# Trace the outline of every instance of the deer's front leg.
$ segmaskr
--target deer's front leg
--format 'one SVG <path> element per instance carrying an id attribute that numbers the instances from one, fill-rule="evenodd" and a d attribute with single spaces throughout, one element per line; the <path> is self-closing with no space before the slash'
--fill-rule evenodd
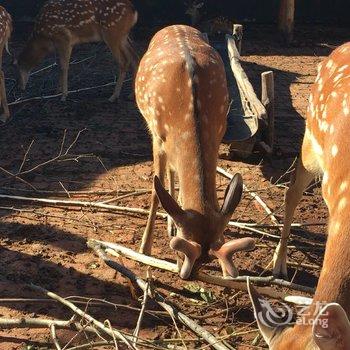
<path id="1" fill-rule="evenodd" d="M 172 197 L 175 198 L 175 173 L 168 165 L 167 170 L 167 175 L 169 188 L 169 192 Z M 174 222 L 170 215 L 168 215 L 167 220 L 167 228 L 169 238 L 177 236 L 176 235 L 176 227 Z"/>
<path id="2" fill-rule="evenodd" d="M 151 251 L 153 243 L 154 227 L 156 217 L 156 213 L 158 208 L 159 202 L 154 186 L 152 189 L 151 202 L 150 212 L 148 218 L 147 224 L 143 235 L 141 244 L 140 249 L 140 253 L 151 255 Z M 154 168 L 154 175 L 158 176 L 163 185 L 164 183 L 165 172 L 166 166 L 166 156 L 164 152 L 160 151 L 160 144 L 158 140 L 153 140 L 153 146 Z"/>
<path id="3" fill-rule="evenodd" d="M 0 115 L 0 121 L 5 123 L 8 119 L 10 116 L 9 108 L 8 108 L 6 92 L 5 85 L 5 79 L 3 71 L 0 70 L 0 104 L 3 108 L 3 113 L 4 114 Z"/>

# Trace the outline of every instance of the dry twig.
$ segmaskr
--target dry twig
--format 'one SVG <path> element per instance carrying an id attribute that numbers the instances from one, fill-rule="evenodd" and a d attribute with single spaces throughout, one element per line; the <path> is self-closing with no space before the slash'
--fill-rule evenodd
<path id="1" fill-rule="evenodd" d="M 178 273 L 178 268 L 177 264 L 145 255 L 134 251 L 119 244 L 99 241 L 95 240 L 89 240 L 88 245 L 92 247 L 98 246 L 105 250 L 107 253 L 116 257 L 123 256 L 133 260 L 147 265 L 174 273 Z M 200 281 L 237 290 L 247 291 L 246 284 L 247 276 L 240 276 L 236 278 L 226 278 L 210 275 L 199 271 L 194 274 L 193 278 Z M 263 285 L 275 285 L 285 287 L 294 290 L 310 293 L 314 293 L 314 289 L 309 287 L 304 286 L 293 283 L 270 276 L 271 277 L 249 277 L 252 283 Z M 264 288 L 260 287 L 258 290 L 260 294 L 277 299 L 284 299 L 285 295 L 284 293 L 274 291 L 270 288 Z"/>
<path id="2" fill-rule="evenodd" d="M 49 297 L 56 300 L 70 309 L 76 314 L 86 320 L 100 330 L 112 337 L 116 337 L 127 345 L 131 349 L 137 350 L 137 348 L 132 344 L 133 340 L 131 336 L 125 335 L 119 331 L 113 328 L 111 329 L 85 312 L 69 301 L 61 297 L 56 294 L 36 285 L 31 285 L 32 288 L 46 294 Z"/>
<path id="3" fill-rule="evenodd" d="M 180 311 L 179 311 L 173 306 L 166 302 L 164 297 L 160 293 L 153 289 L 153 293 L 149 292 L 149 296 L 152 298 L 174 318 L 182 323 L 190 329 L 195 333 L 208 342 L 214 349 L 221 350 L 228 350 L 229 348 L 207 331 Z M 147 283 L 143 280 L 135 275 L 132 271 L 114 261 L 109 259 L 96 241 L 89 241 L 88 246 L 93 249 L 98 256 L 109 266 L 119 272 L 141 288 L 144 292 L 147 287 Z"/>
<path id="4" fill-rule="evenodd" d="M 279 225 L 279 222 L 271 210 L 268 206 L 255 192 L 249 191 L 247 187 L 244 184 L 244 190 L 248 192 L 266 212 L 272 221 L 275 225 Z M 233 175 L 229 173 L 222 168 L 221 167 L 217 167 L 217 172 L 227 178 L 231 180 L 233 177 Z"/>

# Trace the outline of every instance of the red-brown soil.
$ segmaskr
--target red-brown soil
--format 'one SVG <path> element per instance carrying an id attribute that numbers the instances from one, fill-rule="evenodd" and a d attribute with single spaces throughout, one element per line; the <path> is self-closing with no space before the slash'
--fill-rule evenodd
<path id="1" fill-rule="evenodd" d="M 72 157 L 41 167 L 21 177 L 37 189 L 55 192 L 47 194 L 31 192 L 28 185 L 0 171 L 0 190 L 2 194 L 68 199 L 71 191 L 114 192 L 110 194 L 70 194 L 71 199 L 102 201 L 118 197 L 118 192 L 150 188 L 152 181 L 152 166 L 150 140 L 145 125 L 133 101 L 127 101 L 128 88 L 119 103 L 111 104 L 106 100 L 112 92 L 111 87 L 70 95 L 66 104 L 56 99 L 31 102 L 12 106 L 13 119 L 0 129 L 0 166 L 12 172 L 18 171 L 30 143 L 35 140 L 21 169 L 26 170 L 56 156 L 66 129 L 66 148 L 80 130 L 84 130 L 71 150 Z M 129 285 L 124 278 L 105 266 L 86 246 L 87 239 L 92 238 L 115 242 L 137 249 L 146 223 L 146 216 L 118 214 L 89 208 L 62 208 L 24 204 L 20 202 L 0 200 L 1 211 L 0 254 L 0 298 L 43 298 L 42 294 L 31 289 L 27 284 L 34 283 L 65 297 L 76 296 L 104 299 L 123 306 L 115 308 L 111 306 L 87 307 L 88 312 L 103 321 L 109 318 L 115 327 L 132 333 L 139 313 L 124 306 L 140 307 L 140 303 L 132 297 Z M 267 161 L 257 155 L 246 161 L 219 160 L 220 165 L 232 173 L 238 171 L 242 173 L 247 189 L 256 190 L 281 221 L 284 187 L 290 175 L 282 176 L 297 156 L 303 132 L 303 123 L 310 87 L 316 74 L 316 66 L 330 50 L 316 45 L 321 42 L 340 43 L 345 40 L 347 32 L 340 29 L 325 30 L 311 27 L 297 30 L 298 44 L 290 48 L 281 47 L 273 27 L 259 27 L 246 30 L 244 41 L 244 66 L 259 95 L 259 76 L 262 71 L 274 70 L 276 79 L 276 125 L 278 154 Z M 258 333 L 247 294 L 192 281 L 181 281 L 178 276 L 153 269 L 155 285 L 185 312 L 218 337 L 226 337 L 228 342 L 236 349 L 261 349 L 267 347 L 261 338 L 253 343 Z M 324 242 L 327 214 L 317 184 L 304 197 L 295 217 L 295 222 L 321 224 L 293 232 L 291 244 L 304 247 L 290 250 L 290 260 L 299 263 L 321 265 L 323 252 L 315 244 Z M 75 50 L 73 60 L 89 59 L 71 67 L 70 90 L 113 81 L 115 68 L 111 55 L 103 44 L 83 46 Z M 67 319 L 72 315 L 63 306 L 48 302 L 4 302 L 0 300 L 0 317 L 14 318 L 25 317 Z M 14 329 L 0 331 L 0 349 L 16 349 L 53 348 L 48 329 Z M 237 254 L 236 263 L 242 274 L 260 275 L 270 262 L 277 241 L 256 235 L 258 246 L 254 252 Z M 179 337 L 171 320 L 161 315 L 157 317 L 146 315 L 141 332 L 143 338 L 159 340 Z M 48 95 L 54 93 L 57 80 L 57 66 L 31 77 L 26 96 Z M 241 204 L 234 215 L 235 220 L 272 224 L 264 211 L 245 193 Z M 157 220 L 153 254 L 162 258 L 174 260 L 174 254 L 169 248 L 165 221 Z M 296 282 L 312 287 L 316 285 L 319 269 L 291 268 L 288 275 Z M 148 209 L 150 199 L 148 194 L 116 200 L 114 204 Z M 20 96 L 14 86 L 14 71 L 6 58 L 5 67 L 10 102 Z M 125 259 L 125 264 L 141 276 L 145 276 L 146 268 Z M 74 336 L 73 331 L 57 331 L 62 346 Z M 150 38 L 138 35 L 136 39 L 137 49 L 141 54 Z M 202 287 L 206 296 L 212 293 L 212 300 L 208 303 L 197 293 L 190 292 L 197 286 Z M 228 180 L 218 176 L 217 182 L 221 199 Z M 23 44 L 22 36 L 15 34 L 12 47 L 18 51 Z M 86 337 L 97 338 L 81 333 L 71 344 L 88 343 Z M 183 339 L 195 339 L 195 335 L 179 325 Z M 242 230 L 233 230 L 227 236 L 241 237 L 250 234 Z M 188 348 L 201 348 L 204 342 L 188 342 Z M 214 262 L 205 268 L 219 273 L 219 265 Z M 279 234 L 275 229 L 263 229 L 270 233 Z M 53 62 L 52 56 L 41 67 Z M 161 310 L 150 304 L 149 309 Z M 76 155 L 91 155 L 76 159 Z"/>

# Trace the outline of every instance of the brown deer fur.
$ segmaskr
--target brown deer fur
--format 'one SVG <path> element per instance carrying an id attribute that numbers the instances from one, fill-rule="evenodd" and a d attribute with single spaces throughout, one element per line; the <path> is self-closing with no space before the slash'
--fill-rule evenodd
<path id="1" fill-rule="evenodd" d="M 141 247 L 141 252 L 151 254 L 155 214 L 160 201 L 177 226 L 178 236 L 171 239 L 171 248 L 183 252 L 186 258 L 179 276 L 188 278 L 194 264 L 200 257 L 205 258 L 208 252 L 219 258 L 224 267 L 224 271 L 232 275 L 237 274 L 232 263 L 232 253 L 238 250 L 252 249 L 254 242 L 250 239 L 238 240 L 224 244 L 223 232 L 232 213 L 239 202 L 242 191 L 242 178 L 237 174 L 229 189 L 223 208 L 219 207 L 216 190 L 216 170 L 219 145 L 226 129 L 226 118 L 228 107 L 228 92 L 224 66 L 219 54 L 203 40 L 200 31 L 187 26 L 177 25 L 162 29 L 153 38 L 146 53 L 141 61 L 136 80 L 136 99 L 140 110 L 146 120 L 153 139 L 153 148 L 155 179 L 151 210 Z M 174 199 L 174 176 L 175 172 L 179 179 L 181 208 Z M 168 174 L 170 194 L 162 187 L 166 170 Z"/>
<path id="2" fill-rule="evenodd" d="M 135 67 L 137 63 L 137 58 L 128 38 L 130 30 L 137 22 L 137 14 L 130 0 L 49 0 L 43 7 L 36 21 L 33 32 L 18 60 L 18 65 L 21 89 L 25 89 L 28 79 L 31 70 L 41 62 L 46 55 L 55 50 L 57 51 L 61 70 L 59 90 L 63 92 L 63 101 L 68 93 L 68 75 L 69 63 L 73 47 L 78 44 L 92 42 L 104 41 L 110 49 L 114 57 L 119 64 L 119 74 L 114 93 L 110 99 L 112 102 L 118 98 L 130 63 Z"/>
<path id="3" fill-rule="evenodd" d="M 312 88 L 307 116 L 306 127 L 301 156 L 297 167 L 295 176 L 286 195 L 285 204 L 285 220 L 281 241 L 275 255 L 275 274 L 286 274 L 287 241 L 290 231 L 294 211 L 301 198 L 304 191 L 316 175 L 322 175 L 322 193 L 329 211 L 328 237 L 323 265 L 312 305 L 307 311 L 309 315 L 304 317 L 304 324 L 285 329 L 270 329 L 258 321 L 261 330 L 271 349 L 276 350 L 313 350 L 317 349 L 326 350 L 350 350 L 350 324 L 348 318 L 350 311 L 350 227 L 349 219 L 350 205 L 350 180 L 349 161 L 350 139 L 348 135 L 350 127 L 350 42 L 337 49 L 326 59 L 321 63 L 316 81 Z M 262 309 L 257 296 L 252 289 L 252 298 L 256 311 Z M 327 327 L 320 326 L 320 320 L 326 321 Z M 316 307 L 320 305 L 324 306 L 323 313 Z"/>

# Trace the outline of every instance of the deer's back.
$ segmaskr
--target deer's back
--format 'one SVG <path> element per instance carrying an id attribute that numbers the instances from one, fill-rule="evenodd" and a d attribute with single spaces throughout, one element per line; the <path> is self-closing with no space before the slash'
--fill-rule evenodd
<path id="1" fill-rule="evenodd" d="M 350 43 L 346 43 L 337 49 L 326 59 L 320 64 L 317 78 L 311 92 L 307 117 L 306 137 L 311 139 L 313 150 L 321 161 L 320 166 L 324 172 L 329 168 L 337 165 L 338 169 L 343 164 L 348 165 L 341 160 L 347 160 L 350 144 L 348 134 L 350 127 Z"/>
<path id="2" fill-rule="evenodd" d="M 0 8 L 0 46 L 2 49 L 4 45 L 8 40 L 10 36 L 12 29 L 12 21 L 11 17 L 7 11 L 1 5 Z"/>
<path id="3" fill-rule="evenodd" d="M 136 97 L 138 105 L 153 135 L 159 137 L 166 144 L 176 145 L 178 152 L 167 152 L 178 155 L 188 150 L 193 142 L 198 143 L 211 150 L 205 153 L 211 157 L 210 161 L 215 164 L 219 145 L 226 127 L 226 116 L 228 105 L 228 91 L 224 66 L 220 56 L 214 49 L 203 40 L 199 31 L 187 26 L 178 25 L 165 28 L 156 34 L 152 40 L 147 52 L 141 61 L 136 80 Z"/>
<path id="4" fill-rule="evenodd" d="M 110 30 L 117 29 L 121 35 L 128 33 L 137 20 L 137 15 L 132 4 L 129 0 L 52 0 L 44 5 L 36 21 L 34 32 L 35 35 L 42 35 L 50 38 L 63 33 L 81 36 L 84 36 L 86 31 L 86 35 L 95 34 L 91 31 L 96 30 L 96 36 L 99 36 L 102 30 Z"/>

